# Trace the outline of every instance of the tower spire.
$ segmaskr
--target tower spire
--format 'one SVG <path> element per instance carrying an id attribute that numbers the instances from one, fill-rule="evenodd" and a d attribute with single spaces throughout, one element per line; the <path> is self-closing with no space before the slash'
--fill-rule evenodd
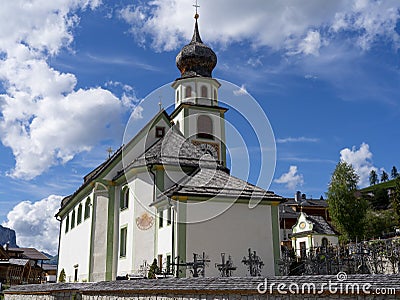
<path id="1" fill-rule="evenodd" d="M 198 11 L 199 6 L 197 0 L 195 0 L 194 8 L 195 6 L 195 24 L 194 31 L 191 42 L 183 47 L 176 57 L 176 62 L 177 66 L 181 73 L 181 78 L 196 77 L 212 77 L 212 72 L 217 63 L 217 59 L 216 55 L 212 49 L 204 44 L 200 36 L 198 25 L 198 20 L 199 16 Z"/>

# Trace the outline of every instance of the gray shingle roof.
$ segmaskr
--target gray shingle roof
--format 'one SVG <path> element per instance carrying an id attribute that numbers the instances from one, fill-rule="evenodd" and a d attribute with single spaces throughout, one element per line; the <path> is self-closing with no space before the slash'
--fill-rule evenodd
<path id="1" fill-rule="evenodd" d="M 338 234 L 330 224 L 321 216 L 316 216 L 306 215 L 305 213 L 307 220 L 308 220 L 312 222 L 314 226 L 313 227 L 313 232 L 321 234 Z"/>
<path id="2" fill-rule="evenodd" d="M 152 164 L 175 165 L 194 167 L 198 166 L 201 158 L 202 164 L 216 165 L 214 159 L 209 155 L 205 155 L 204 152 L 187 140 L 184 137 L 179 130 L 174 127 L 170 130 L 168 130 L 164 137 L 159 139 L 152 145 L 141 155 L 128 165 L 125 171 L 129 170 L 130 168 Z"/>
<path id="3" fill-rule="evenodd" d="M 193 174 L 176 185 L 165 191 L 160 197 L 164 195 L 170 197 L 177 195 L 186 195 L 212 197 L 219 196 L 217 197 L 250 198 L 255 198 L 268 200 L 281 201 L 282 197 L 251 184 L 245 181 L 230 175 L 226 170 L 207 168 L 203 167 L 196 170 Z"/>

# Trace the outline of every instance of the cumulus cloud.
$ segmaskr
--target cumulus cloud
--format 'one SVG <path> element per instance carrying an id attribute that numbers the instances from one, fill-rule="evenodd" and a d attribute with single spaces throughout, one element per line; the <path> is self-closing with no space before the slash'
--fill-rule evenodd
<path id="1" fill-rule="evenodd" d="M 286 188 L 290 190 L 294 190 L 298 187 L 300 186 L 304 183 L 303 176 L 302 174 L 298 174 L 298 171 L 297 166 L 290 166 L 289 171 L 286 173 L 282 174 L 279 178 L 274 180 L 274 182 L 281 184 L 285 184 Z"/>
<path id="2" fill-rule="evenodd" d="M 345 30 L 357 33 L 355 37 L 347 34 L 348 38 L 356 38 L 360 47 L 366 48 L 373 43 L 378 36 L 386 37 L 395 43 L 399 43 L 399 36 L 395 29 L 399 14 L 400 3 L 396 0 L 379 1 L 371 0 L 348 0 L 327 1 L 311 0 L 307 1 L 255 0 L 245 2 L 237 0 L 230 1 L 229 13 L 221 13 L 227 11 L 226 1 L 218 0 L 214 1 L 205 1 L 201 3 L 199 23 L 208 25 L 200 27 L 202 34 L 206 37 L 206 41 L 212 43 L 216 42 L 224 44 L 252 40 L 254 46 L 266 46 L 276 49 L 282 49 L 292 54 L 305 54 L 318 55 L 320 48 L 331 38 Z M 119 16 L 131 26 L 130 31 L 138 42 L 143 45 L 149 45 L 159 51 L 175 49 L 191 36 L 194 21 L 186 15 L 191 4 L 184 0 L 156 0 L 148 4 L 138 3 L 127 6 L 119 11 Z M 175 22 L 170 22 L 172 15 Z"/>
<path id="3" fill-rule="evenodd" d="M 37 202 L 25 201 L 19 203 L 7 214 L 7 221 L 2 224 L 3 226 L 14 229 L 16 231 L 17 243 L 20 247 L 33 247 L 53 255 L 57 254 L 59 227 L 59 223 L 54 216 L 60 206 L 60 202 L 63 196 L 51 195 L 50 196 Z"/>
<path id="4" fill-rule="evenodd" d="M 31 1 L 17 0 L 4 3 L 0 12 L 0 81 L 6 93 L 0 95 L 0 139 L 4 145 L 11 148 L 15 158 L 15 168 L 8 173 L 12 176 L 29 180 L 41 174 L 51 166 L 69 161 L 78 153 L 89 150 L 102 140 L 117 136 L 122 132 L 120 117 L 123 112 L 130 108 L 129 97 L 120 100 L 110 92 L 101 88 L 76 89 L 77 79 L 73 74 L 60 72 L 52 68 L 48 63 L 49 58 L 59 52 L 61 48 L 68 47 L 73 40 L 72 29 L 79 21 L 77 14 L 78 10 L 93 9 L 100 5 L 101 0 L 61 0 L 49 1 L 41 0 Z"/>
<path id="5" fill-rule="evenodd" d="M 372 154 L 369 149 L 369 145 L 363 142 L 358 150 L 354 145 L 351 149 L 347 148 L 340 150 L 340 160 L 352 165 L 356 172 L 360 178 L 359 184 L 362 188 L 367 185 L 369 181 L 369 173 L 373 170 L 378 170 L 374 166 L 372 162 Z"/>

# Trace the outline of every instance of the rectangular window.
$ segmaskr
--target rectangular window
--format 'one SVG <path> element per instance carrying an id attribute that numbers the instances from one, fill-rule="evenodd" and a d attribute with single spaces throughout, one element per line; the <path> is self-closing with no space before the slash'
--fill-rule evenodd
<path id="1" fill-rule="evenodd" d="M 167 255 L 166 260 L 166 272 L 169 273 L 171 272 L 171 255 Z"/>
<path id="2" fill-rule="evenodd" d="M 165 127 L 159 127 L 157 126 L 155 130 L 156 134 L 156 137 L 159 138 L 164 137 L 165 133 Z"/>
<path id="3" fill-rule="evenodd" d="M 164 216 L 163 210 L 160 210 L 159 213 L 159 228 L 162 228 L 163 226 L 163 218 L 164 220 L 163 214 Z"/>
<path id="4" fill-rule="evenodd" d="M 167 211 L 167 225 L 171 225 L 172 209 L 172 207 L 169 207 Z"/>
<path id="5" fill-rule="evenodd" d="M 122 227 L 120 231 L 120 257 L 126 257 L 126 253 L 127 239 L 127 227 Z"/>
<path id="6" fill-rule="evenodd" d="M 162 271 L 162 267 L 163 263 L 162 258 L 163 260 L 163 255 L 161 254 L 159 255 L 158 256 L 158 267 L 160 272 Z"/>

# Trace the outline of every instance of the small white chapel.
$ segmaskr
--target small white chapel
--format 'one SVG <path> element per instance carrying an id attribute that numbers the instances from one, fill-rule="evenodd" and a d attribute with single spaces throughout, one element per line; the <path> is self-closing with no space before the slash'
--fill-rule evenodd
<path id="1" fill-rule="evenodd" d="M 156 260 L 160 275 L 186 277 L 199 275 L 209 277 L 223 276 L 224 266 L 229 261 L 229 276 L 251 276 L 249 257 L 259 260 L 256 275 L 266 276 L 278 274 L 278 261 L 280 257 L 278 206 L 283 198 L 231 175 L 226 163 L 225 114 L 229 114 L 229 109 L 219 106 L 218 93 L 221 84 L 211 76 L 217 62 L 217 57 L 213 50 L 201 41 L 198 25 L 199 16 L 196 12 L 193 39 L 177 54 L 176 63 L 181 75 L 171 86 L 175 96 L 175 106 L 171 115 L 162 109 L 134 136 L 110 157 L 84 177 L 83 184 L 71 195 L 64 198 L 56 216 L 60 223 L 58 275 L 64 270 L 67 282 L 108 281 L 123 277 L 147 276 L 150 265 Z M 255 199 L 260 203 L 251 209 L 249 202 Z"/>

